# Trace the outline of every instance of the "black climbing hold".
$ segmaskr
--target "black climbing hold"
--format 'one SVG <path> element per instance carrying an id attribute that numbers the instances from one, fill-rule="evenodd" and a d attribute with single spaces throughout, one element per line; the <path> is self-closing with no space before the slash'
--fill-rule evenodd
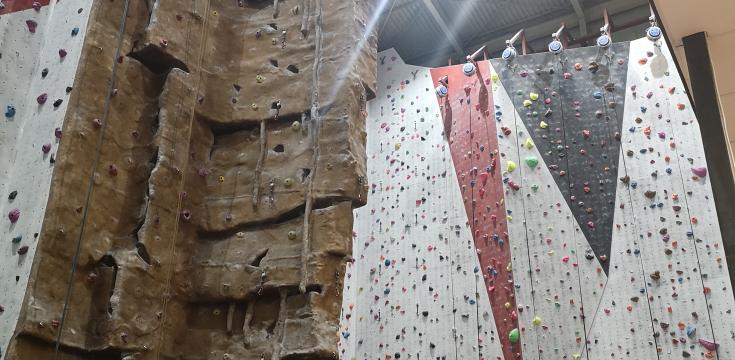
<path id="1" fill-rule="evenodd" d="M 53 104 L 54 107 L 59 107 L 63 102 L 63 100 L 61 99 L 57 99 Z"/>
<path id="2" fill-rule="evenodd" d="M 48 75 L 49 70 L 46 68 L 44 68 L 41 73 L 43 79 L 44 78 Z"/>
<path id="3" fill-rule="evenodd" d="M 69 94 L 72 90 L 74 88 L 70 87 L 66 87 L 66 89 L 65 89 L 67 94 Z"/>
<path id="4" fill-rule="evenodd" d="M 10 192 L 8 196 L 9 201 L 10 200 L 14 200 L 17 196 L 18 193 L 15 189 L 14 191 Z"/>

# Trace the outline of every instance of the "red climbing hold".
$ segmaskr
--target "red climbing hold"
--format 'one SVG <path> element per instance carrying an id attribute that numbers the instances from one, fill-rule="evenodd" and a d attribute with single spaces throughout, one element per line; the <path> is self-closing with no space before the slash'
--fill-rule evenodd
<path id="1" fill-rule="evenodd" d="M 12 223 L 16 223 L 18 220 L 20 216 L 20 211 L 17 207 L 9 212 L 8 217 L 11 222 Z"/>
<path id="2" fill-rule="evenodd" d="M 26 22 L 29 32 L 34 33 L 36 32 L 37 25 L 38 25 L 36 21 L 32 20 L 27 20 Z"/>

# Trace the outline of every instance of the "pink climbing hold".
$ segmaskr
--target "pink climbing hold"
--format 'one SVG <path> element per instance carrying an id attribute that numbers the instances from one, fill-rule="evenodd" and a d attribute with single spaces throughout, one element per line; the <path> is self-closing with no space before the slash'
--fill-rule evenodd
<path id="1" fill-rule="evenodd" d="M 707 175 L 707 171 L 706 167 L 695 167 L 691 169 L 692 173 L 699 177 L 704 177 Z"/>
<path id="2" fill-rule="evenodd" d="M 566 255 L 562 257 L 562 262 L 567 263 L 568 263 L 568 262 L 570 258 L 568 255 Z"/>
<path id="3" fill-rule="evenodd" d="M 38 25 L 36 21 L 32 20 L 27 20 L 26 22 L 29 32 L 34 33 L 36 32 L 37 25 Z"/>
<path id="4" fill-rule="evenodd" d="M 44 94 L 39 95 L 36 100 L 39 105 L 43 105 L 47 100 L 48 99 L 48 95 L 46 93 L 42 93 Z"/>
<path id="5" fill-rule="evenodd" d="M 65 58 L 67 54 L 67 51 L 64 49 L 60 49 L 58 52 L 61 59 Z"/>
<path id="6" fill-rule="evenodd" d="M 9 212 L 8 217 L 11 222 L 12 223 L 16 223 L 18 220 L 20 216 L 20 211 L 17 207 Z"/>
<path id="7" fill-rule="evenodd" d="M 719 346 L 719 344 L 718 344 L 713 341 L 705 339 L 700 338 L 698 341 L 704 348 L 711 351 L 715 351 Z"/>
<path id="8" fill-rule="evenodd" d="M 47 143 L 42 146 L 42 150 L 44 154 L 48 154 L 50 151 L 52 147 L 53 146 L 49 143 Z"/>

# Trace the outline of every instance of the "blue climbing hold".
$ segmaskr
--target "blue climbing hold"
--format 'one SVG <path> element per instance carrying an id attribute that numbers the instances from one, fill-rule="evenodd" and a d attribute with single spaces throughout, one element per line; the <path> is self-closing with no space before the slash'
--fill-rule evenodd
<path id="1" fill-rule="evenodd" d="M 471 299 L 470 298 L 469 303 L 470 305 L 474 305 L 476 303 L 475 300 Z"/>
<path id="2" fill-rule="evenodd" d="M 390 262 L 391 263 L 389 259 L 386 259 L 384 262 L 385 266 L 390 266 Z"/>
<path id="3" fill-rule="evenodd" d="M 387 289 L 384 289 L 384 295 L 388 295 L 390 293 L 390 289 L 389 288 L 385 288 Z"/>
<path id="4" fill-rule="evenodd" d="M 688 337 L 692 338 L 695 335 L 696 331 L 696 327 L 693 325 L 687 325 L 686 329 L 686 333 Z"/>
<path id="5" fill-rule="evenodd" d="M 596 99 L 600 99 L 604 96 L 603 95 L 601 91 L 596 91 L 593 93 L 593 97 Z"/>
<path id="6" fill-rule="evenodd" d="M 6 118 L 11 118 L 15 116 L 16 112 L 16 111 L 15 107 L 11 105 L 7 105 L 5 115 Z"/>
<path id="7" fill-rule="evenodd" d="M 479 271 L 479 266 L 475 266 L 473 271 L 474 273 L 478 273 Z"/>
<path id="8" fill-rule="evenodd" d="M 79 29 L 80 28 L 76 27 L 72 29 L 71 34 L 73 36 L 74 36 L 78 35 L 79 31 Z"/>

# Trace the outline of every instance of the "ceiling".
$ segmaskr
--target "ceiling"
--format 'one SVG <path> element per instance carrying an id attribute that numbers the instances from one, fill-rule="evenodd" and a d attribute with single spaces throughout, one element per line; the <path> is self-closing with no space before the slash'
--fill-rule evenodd
<path id="1" fill-rule="evenodd" d="M 504 42 L 520 29 L 525 29 L 527 39 L 535 51 L 546 51 L 546 44 L 551 40 L 550 35 L 564 22 L 574 39 L 593 39 L 598 35 L 605 8 L 613 24 L 613 40 L 618 41 L 631 40 L 640 36 L 649 13 L 648 0 L 378 0 L 381 19 L 377 25 L 379 34 L 379 51 L 394 47 L 407 63 L 426 66 L 445 65 L 450 57 L 456 62 L 486 44 L 492 56 L 496 56 L 505 47 Z M 634 28 L 637 24 L 637 32 L 625 32 L 623 28 Z"/>

